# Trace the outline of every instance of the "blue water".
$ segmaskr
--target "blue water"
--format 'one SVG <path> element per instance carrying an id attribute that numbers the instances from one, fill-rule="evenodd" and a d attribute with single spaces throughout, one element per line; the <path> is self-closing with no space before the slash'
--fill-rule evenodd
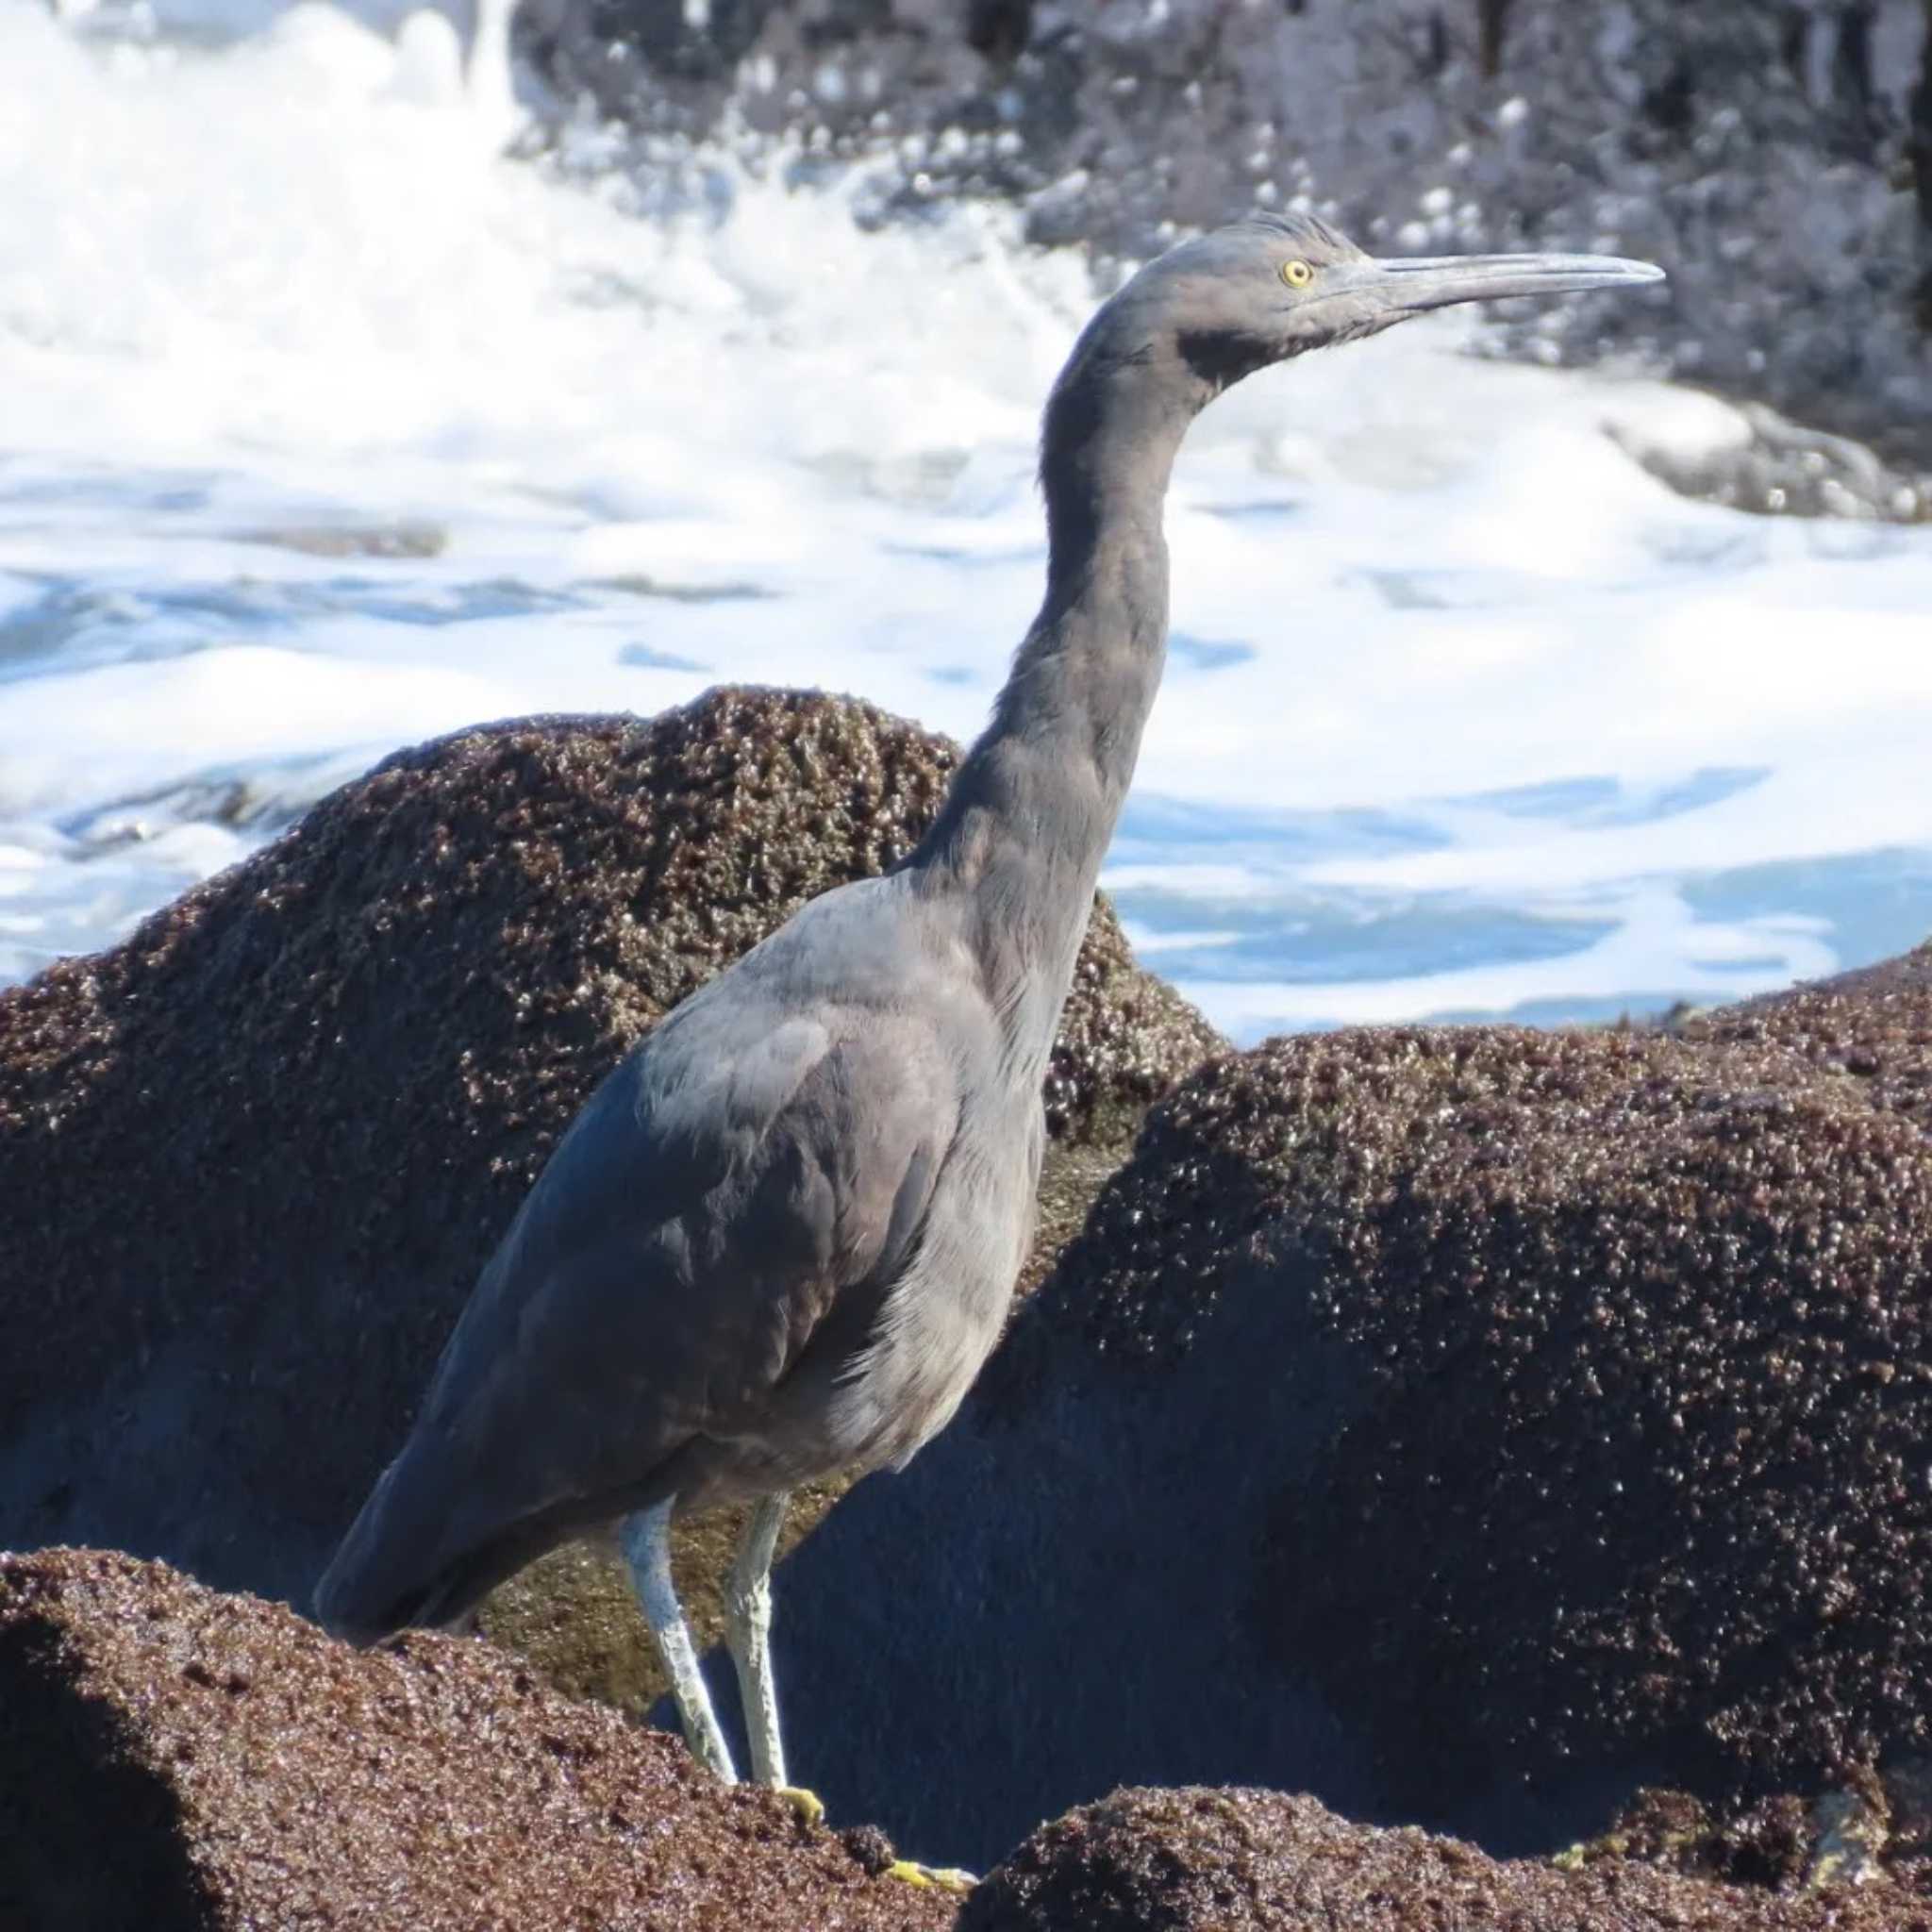
<path id="1" fill-rule="evenodd" d="M 858 223 L 864 182 L 830 170 L 808 192 L 743 157 L 719 158 L 701 214 L 650 212 L 623 176 L 501 158 L 501 131 L 407 31 L 401 47 L 320 8 L 279 17 L 227 50 L 107 51 L 30 7 L 0 12 L 9 107 L 0 136 L 0 979 L 114 941 L 144 911 L 273 836 L 322 794 L 400 744 L 481 719 L 548 708 L 656 710 L 725 679 L 851 691 L 962 738 L 978 727 L 1038 595 L 1044 554 L 1032 445 L 1039 401 L 1094 297 L 1079 259 L 1024 249 L 1007 212 L 960 207 L 908 230 Z M 1145 957 L 1233 1033 L 1424 1017 L 1593 1019 L 1739 996 L 1897 952 L 1932 933 L 1932 530 L 1771 523 L 1674 498 L 1624 446 L 1717 447 L 1743 431 L 1724 404 L 1640 379 L 1530 370 L 1467 357 L 1470 323 L 1452 318 L 1269 374 L 1214 406 L 1183 452 L 1168 515 L 1174 592 L 1169 671 L 1106 879 Z"/>

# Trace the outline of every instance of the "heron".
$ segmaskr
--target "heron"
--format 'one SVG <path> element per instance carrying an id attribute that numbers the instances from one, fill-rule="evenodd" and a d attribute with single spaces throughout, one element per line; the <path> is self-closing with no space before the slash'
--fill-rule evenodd
<path id="1" fill-rule="evenodd" d="M 1453 304 L 1646 285 L 1663 272 L 1619 257 L 1552 254 L 1378 259 L 1314 215 L 1262 213 L 1188 240 L 1138 271 L 1091 318 L 1049 393 L 1040 449 L 1048 544 L 1045 594 L 981 735 L 962 758 L 929 831 L 888 872 L 825 891 L 679 1006 L 603 1080 L 562 1138 L 475 1284 L 400 1452 L 379 1478 L 315 1591 L 319 1618 L 341 1635 L 368 1642 L 405 1625 L 456 1624 L 499 1581 L 568 1538 L 613 1524 L 692 1753 L 725 1781 L 737 1775 L 672 1579 L 672 1523 L 728 1502 L 750 1507 L 724 1597 L 754 1777 L 790 1789 L 771 1650 L 773 1558 L 791 1491 L 818 1479 L 902 1467 L 952 1418 L 1001 1333 L 1031 1236 L 1045 1130 L 1041 1085 L 1096 887 L 1162 673 L 1170 603 L 1162 507 L 1180 441 L 1204 406 L 1253 372 Z"/>

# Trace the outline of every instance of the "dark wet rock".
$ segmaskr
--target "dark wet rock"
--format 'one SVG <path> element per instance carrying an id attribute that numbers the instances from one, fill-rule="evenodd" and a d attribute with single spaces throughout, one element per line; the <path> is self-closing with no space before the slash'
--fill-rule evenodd
<path id="1" fill-rule="evenodd" d="M 1646 1788 L 1638 1791 L 1598 1836 L 1565 1852 L 1562 1862 L 1574 1870 L 1604 1861 L 1633 1860 L 1683 1874 L 1778 1890 L 1795 1889 L 1803 1882 L 1814 1845 L 1806 1804 L 1790 1793 L 1779 1794 L 1725 1816 L 1715 1814 L 1707 1804 L 1687 1792 Z"/>
<path id="2" fill-rule="evenodd" d="M 1920 0 L 1773 6 L 1752 0 L 1293 0 L 1289 6 L 1176 0 L 1156 7 L 959 4 L 959 0 L 715 0 L 702 26 L 679 0 L 526 0 L 519 14 L 525 51 L 572 101 L 586 92 L 645 132 L 646 194 L 716 196 L 721 172 L 701 153 L 679 192 L 661 140 L 741 128 L 797 137 L 777 162 L 804 179 L 846 158 L 862 161 L 861 219 L 913 219 L 945 197 L 1002 196 L 1017 204 L 1036 243 L 1091 242 L 1113 266 L 1249 207 L 1312 203 L 1374 248 L 1431 254 L 1529 245 L 1624 253 L 1659 260 L 1673 280 L 1646 297 L 1542 307 L 1503 333 L 1515 351 L 1544 360 L 1633 359 L 1878 447 L 1923 501 L 1932 463 L 1932 25 Z M 1858 481 L 1824 445 L 1707 481 L 1740 499 L 1779 488 L 1831 509 Z"/>
<path id="3" fill-rule="evenodd" d="M 1078 1319 L 1091 1347 L 1156 1361 L 1188 1347 L 1220 1284 L 1258 1265 L 1369 1372 L 1370 1398 L 1274 1507 L 1259 1578 L 1270 1638 L 1284 1662 L 1312 1663 L 1416 1790 L 1505 1774 L 1536 1785 L 1606 1757 L 1658 1754 L 1708 1789 L 1808 1783 L 1925 1740 L 1932 1712 L 1916 1620 L 1932 1513 L 1913 1458 L 1932 1368 L 1932 1150 L 1911 1122 L 1874 1108 L 1857 1086 L 1763 1045 L 1497 1032 L 1403 1032 L 1281 1044 L 1214 1067 L 1174 1097 L 1068 1256 L 1051 1310 Z"/>
<path id="4" fill-rule="evenodd" d="M 725 690 L 659 718 L 541 719 L 469 730 L 397 756 L 322 802 L 278 842 L 162 910 L 109 952 L 62 962 L 0 1000 L 0 1542 L 92 1541 L 166 1557 L 213 1582 L 303 1601 L 322 1561 L 404 1429 L 457 1309 L 552 1145 L 595 1082 L 662 1014 L 812 894 L 894 860 L 927 824 L 957 757 L 948 743 L 861 704 L 817 694 Z M 1086 942 L 1049 1084 L 1050 1192 L 1074 1191 L 1058 1224 L 1076 1222 L 1104 1145 L 1121 1146 L 1140 1109 L 1216 1041 L 1197 1014 L 1133 966 L 1114 916 L 1103 906 Z M 531 1630 L 572 1623 L 549 1601 L 530 1610 Z M 612 1595 L 611 1615 L 637 1649 L 636 1611 Z"/>
<path id="5" fill-rule="evenodd" d="M 1821 1792 L 1808 1805 L 1792 1793 L 1774 1794 L 1740 1808 L 1721 1810 L 1686 1792 L 1648 1789 L 1638 1791 L 1599 1836 L 1567 1849 L 1557 1861 L 1567 1869 L 1632 1862 L 1690 1876 L 1777 1890 L 1835 1890 L 1885 1877 L 1919 1899 L 1932 1896 L 1932 1759 L 1895 1760 Z"/>
<path id="6" fill-rule="evenodd" d="M 1705 447 L 1689 454 L 1649 441 L 1630 430 L 1612 427 L 1610 435 L 1649 472 L 1687 497 L 1766 515 L 1844 518 L 1907 524 L 1932 522 L 1932 475 L 1912 475 L 1888 465 L 1863 444 L 1796 425 L 1760 406 L 1746 403 L 1740 410 L 1745 435 L 1733 444 Z"/>
<path id="7" fill-rule="evenodd" d="M 1932 1905 L 1922 1895 L 1884 1881 L 1857 1890 L 1785 1897 L 1612 1863 L 1570 1873 L 1539 1863 L 1493 1860 L 1468 1844 L 1411 1829 L 1379 1830 L 1349 1824 L 1310 1799 L 1255 1790 L 1124 1790 L 1041 1827 L 974 1891 L 959 1914 L 958 1932 L 1297 1932 L 1300 1928 L 1344 1927 L 1353 1932 L 1932 1932 Z"/>
<path id="8" fill-rule="evenodd" d="M 359 1653 L 328 1640 L 279 1605 L 211 1592 L 161 1565 L 91 1550 L 0 1557 L 0 1700 L 8 1730 L 0 1759 L 0 1924 L 84 1932 L 203 1932 L 305 1925 L 473 1932 L 479 1927 L 796 1932 L 804 1926 L 904 1932 L 951 1924 L 958 1902 L 883 1875 L 875 1848 L 804 1824 L 788 1802 L 764 1790 L 721 1788 L 673 1738 L 542 1690 L 517 1662 L 483 1644 L 421 1633 L 384 1652 Z"/>
<path id="9" fill-rule="evenodd" d="M 1932 1498 L 1924 1480 L 1924 1417 L 1932 1391 L 1932 1147 L 1914 1108 L 1932 1058 L 1923 1023 L 1800 1022 L 1814 994 L 1751 1023 L 1709 1015 L 1710 1039 L 1490 1028 L 1363 1031 L 1281 1041 L 1208 1062 L 1150 1115 L 1135 1152 L 1020 1318 L 956 1426 L 901 1483 L 863 1487 L 785 1571 L 782 1596 L 799 1769 L 902 1836 L 982 1860 L 1038 1818 L 1122 1780 L 1307 1788 L 1351 1816 L 1458 1831 L 1502 1853 L 1547 1849 L 1591 1833 L 1641 1784 L 1677 1787 L 1732 1813 L 1784 1790 L 1803 1797 L 1897 1755 L 1924 1757 L 1932 1730 L 1932 1640 L 1920 1608 L 1932 1577 Z M 1854 1036 L 1885 1041 L 1874 1072 L 1803 1048 Z M 918 1685 L 917 1725 L 898 1705 Z"/>

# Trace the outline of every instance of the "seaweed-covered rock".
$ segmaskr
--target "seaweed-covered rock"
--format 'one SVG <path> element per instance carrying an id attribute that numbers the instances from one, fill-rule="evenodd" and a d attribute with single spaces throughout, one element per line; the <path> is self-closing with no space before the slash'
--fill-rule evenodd
<path id="1" fill-rule="evenodd" d="M 1244 1267 L 1269 1270 L 1316 1333 L 1359 1357 L 1369 1394 L 1277 1500 L 1261 1561 L 1263 1613 L 1282 1658 L 1312 1665 L 1419 1799 L 1452 1781 L 1546 1783 L 1579 1764 L 1656 1754 L 1691 1787 L 1815 1780 L 1929 1735 L 1932 1640 L 1913 1611 L 1932 1575 L 1932 1508 L 1918 1470 L 1932 1381 L 1932 1148 L 1915 1125 L 1775 1049 L 1607 1034 L 1539 1035 L 1500 1029 L 1471 1033 L 1395 1032 L 1283 1043 L 1209 1072 L 1175 1098 L 1066 1263 L 1091 1345 L 1139 1353 L 1181 1347 L 1221 1283 Z M 1176 1306 L 1175 1262 L 1194 1291 Z"/>
<path id="2" fill-rule="evenodd" d="M 658 718 L 537 719 L 469 730 L 399 755 L 330 796 L 269 849 L 184 896 L 108 953 L 61 962 L 0 1002 L 0 1542 L 93 1541 L 167 1557 L 214 1582 L 302 1600 L 334 1540 L 401 1435 L 457 1309 L 548 1151 L 595 1082 L 664 1012 L 814 893 L 891 863 L 917 839 L 941 796 L 958 753 L 945 741 L 862 704 L 814 693 L 724 690 Z M 1199 1015 L 1134 967 L 1112 913 L 1102 907 L 1085 945 L 1047 1091 L 1057 1188 L 1065 1156 L 1087 1176 L 1095 1146 L 1119 1142 L 1143 1107 L 1215 1042 Z"/>
<path id="3" fill-rule="evenodd" d="M 1681 1031 L 1692 1041 L 1772 1043 L 1787 1047 L 1824 1072 L 1850 1075 L 1863 1083 L 1870 1105 L 1902 1113 L 1932 1132 L 1932 941 L 1907 955 L 1693 1019 Z"/>
<path id="4" fill-rule="evenodd" d="M 974 1891 L 958 1916 L 959 1932 L 1272 1932 L 1344 1926 L 1356 1932 L 1932 1932 L 1932 1902 L 1886 1882 L 1861 1890 L 1784 1897 L 1608 1863 L 1572 1873 L 1538 1863 L 1493 1860 L 1467 1844 L 1412 1829 L 1378 1830 L 1346 1823 L 1309 1799 L 1262 1790 L 1124 1790 L 1041 1827 Z"/>
<path id="5" fill-rule="evenodd" d="M 1545 1848 L 1593 1830 L 1641 1784 L 1675 1786 L 1730 1807 L 1785 1789 L 1803 1793 L 1932 1741 L 1932 1507 L 1924 1448 L 1932 1403 L 1932 1142 L 1910 1105 L 1932 1055 L 1892 991 L 1860 1016 L 1856 994 L 1807 994 L 1753 1018 L 1710 1016 L 1707 1039 L 1499 1028 L 1371 1030 L 1283 1041 L 1209 1061 L 1150 1114 L 1135 1152 L 1018 1321 L 953 1432 L 903 1483 L 858 1494 L 792 1566 L 813 1679 L 791 1693 L 805 1765 L 894 1830 L 982 1860 L 1027 1823 L 1122 1779 L 1309 1788 L 1352 1816 L 1454 1829 L 1502 1852 Z M 1874 1061 L 1800 1050 L 1825 1039 L 1879 1043 Z M 907 1682 L 919 1684 L 919 1724 L 897 1722 Z"/>
<path id="6" fill-rule="evenodd" d="M 295 1924 L 475 1932 L 475 1928 L 700 1928 L 919 1932 L 951 1924 L 958 1901 L 885 1876 L 876 1851 L 809 1824 L 768 1790 L 720 1787 L 674 1739 L 538 1688 L 525 1669 L 486 1646 L 424 1634 L 377 1654 L 338 1645 L 279 1606 L 210 1592 L 160 1565 L 93 1551 L 58 1550 L 0 1558 L 0 1700 L 8 1728 L 0 1761 L 0 1924 L 82 1932 L 199 1932 Z"/>

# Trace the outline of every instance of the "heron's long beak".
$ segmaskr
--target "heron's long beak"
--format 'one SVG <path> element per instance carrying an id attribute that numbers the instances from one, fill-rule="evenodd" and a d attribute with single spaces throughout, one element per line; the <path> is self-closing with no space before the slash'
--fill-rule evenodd
<path id="1" fill-rule="evenodd" d="M 1556 294 L 1654 283 L 1664 279 L 1664 270 L 1651 264 L 1615 257 L 1553 254 L 1388 258 L 1363 264 L 1362 291 L 1381 297 L 1408 313 L 1475 300 Z"/>

